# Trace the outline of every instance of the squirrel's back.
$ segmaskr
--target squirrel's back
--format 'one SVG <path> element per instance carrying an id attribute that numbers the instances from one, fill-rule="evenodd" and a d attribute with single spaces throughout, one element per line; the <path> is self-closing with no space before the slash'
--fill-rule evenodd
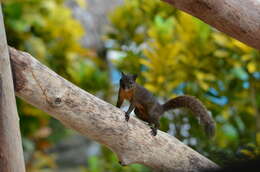
<path id="1" fill-rule="evenodd" d="M 153 94 L 145 88 L 140 85 L 136 83 L 135 92 L 135 99 L 140 102 L 146 104 L 150 104 L 157 103 L 157 99 L 153 96 Z"/>

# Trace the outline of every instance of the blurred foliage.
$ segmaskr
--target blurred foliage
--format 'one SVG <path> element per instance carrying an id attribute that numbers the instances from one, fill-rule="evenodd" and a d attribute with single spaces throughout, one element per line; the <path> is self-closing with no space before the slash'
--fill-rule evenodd
<path id="1" fill-rule="evenodd" d="M 138 82 L 155 94 L 161 102 L 181 94 L 194 95 L 204 102 L 213 116 L 217 123 L 217 133 L 215 139 L 209 140 L 204 134 L 203 129 L 189 111 L 180 110 L 167 113 L 161 120 L 161 130 L 168 132 L 204 155 L 221 165 L 237 160 L 253 158 L 260 154 L 260 94 L 256 94 L 260 92 L 260 53 L 254 49 L 217 31 L 199 20 L 175 9 L 159 0 L 125 0 L 125 4 L 111 12 L 110 19 L 113 30 L 106 35 L 107 52 L 117 52 L 118 57 L 113 57 L 111 61 L 116 68 L 122 71 L 139 74 Z M 86 90 L 104 99 L 109 100 L 107 95 L 111 93 L 108 64 L 104 57 L 99 58 L 96 52 L 82 47 L 79 42 L 84 33 L 82 26 L 73 18 L 71 12 L 64 4 L 64 0 L 9 0 L 4 2 L 3 7 L 8 43 L 16 48 L 30 53 L 59 74 Z M 68 133 L 57 121 L 22 101 L 18 100 L 18 106 L 20 117 L 23 140 L 23 145 L 28 162 L 27 171 L 38 171 L 42 169 L 56 169 L 55 158 L 43 152 Z M 86 163 L 89 168 L 82 168 L 84 172 L 125 171 L 144 172 L 150 170 L 140 165 L 133 165 L 121 168 L 115 155 L 104 147 L 100 155 L 89 157 Z M 75 0 L 83 9 L 87 5 L 84 0 Z"/>
<path id="2" fill-rule="evenodd" d="M 57 168 L 56 164 L 55 163 L 55 156 L 53 155 L 46 154 L 40 151 L 35 151 L 31 158 L 30 164 L 29 162 L 27 165 L 27 171 L 30 172 L 37 172 L 42 169 L 47 172 L 48 171 L 52 171 Z"/>
<path id="3" fill-rule="evenodd" d="M 102 154 L 98 156 L 95 156 L 89 157 L 87 161 L 88 167 L 87 169 L 82 172 L 113 172 L 117 171 L 132 172 L 149 172 L 150 170 L 146 167 L 139 164 L 134 164 L 127 166 L 124 167 L 119 164 L 118 161 L 117 156 L 116 158 L 115 154 L 111 153 L 111 151 L 104 147 L 102 149 Z"/>

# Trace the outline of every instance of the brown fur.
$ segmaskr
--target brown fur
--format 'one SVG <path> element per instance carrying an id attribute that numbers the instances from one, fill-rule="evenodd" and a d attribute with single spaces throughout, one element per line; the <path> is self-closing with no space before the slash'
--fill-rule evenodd
<path id="1" fill-rule="evenodd" d="M 134 92 L 134 90 L 133 89 L 129 90 L 125 91 L 127 90 L 121 89 L 120 88 L 120 93 L 119 93 L 121 98 L 124 99 L 126 99 L 130 101 L 132 99 Z"/>
<path id="2" fill-rule="evenodd" d="M 160 128 L 159 120 L 165 111 L 172 109 L 178 108 L 182 108 L 182 107 L 190 109 L 193 113 L 201 119 L 202 124 L 204 124 L 205 130 L 209 136 L 213 136 L 215 131 L 215 125 L 214 121 L 207 111 L 205 107 L 199 100 L 194 97 L 190 96 L 179 96 L 168 101 L 164 105 L 159 104 L 155 97 L 146 89 L 135 82 L 136 76 L 132 75 L 126 75 L 122 73 L 122 77 L 120 80 L 120 87 L 118 96 L 117 107 L 121 107 L 122 104 L 125 99 L 130 102 L 130 106 L 125 115 L 127 122 L 129 119 L 129 114 L 134 110 L 137 117 L 144 121 L 148 122 L 152 129 L 152 134 L 155 136 L 157 133 L 157 128 Z"/>

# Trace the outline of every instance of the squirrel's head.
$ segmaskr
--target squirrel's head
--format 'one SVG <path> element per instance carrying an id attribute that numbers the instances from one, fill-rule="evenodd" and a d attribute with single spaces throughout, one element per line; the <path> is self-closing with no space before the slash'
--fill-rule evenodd
<path id="1" fill-rule="evenodd" d="M 129 74 L 124 74 L 122 71 L 121 73 L 122 75 L 120 81 L 120 87 L 124 89 L 125 90 L 129 90 L 133 89 L 136 85 L 136 81 L 135 83 L 137 76 L 138 75 L 133 74 L 135 75 Z"/>

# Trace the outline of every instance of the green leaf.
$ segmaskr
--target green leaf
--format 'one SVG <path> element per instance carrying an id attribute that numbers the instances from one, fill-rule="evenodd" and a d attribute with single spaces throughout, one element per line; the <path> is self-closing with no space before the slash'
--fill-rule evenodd
<path id="1" fill-rule="evenodd" d="M 234 125 L 226 124 L 222 126 L 222 130 L 223 134 L 227 136 L 230 140 L 234 140 L 238 137 L 238 133 L 237 130 L 232 126 Z"/>
<path id="2" fill-rule="evenodd" d="M 232 69 L 232 72 L 234 76 L 242 80 L 248 80 L 248 75 L 246 71 L 241 67 L 236 67 Z"/>

